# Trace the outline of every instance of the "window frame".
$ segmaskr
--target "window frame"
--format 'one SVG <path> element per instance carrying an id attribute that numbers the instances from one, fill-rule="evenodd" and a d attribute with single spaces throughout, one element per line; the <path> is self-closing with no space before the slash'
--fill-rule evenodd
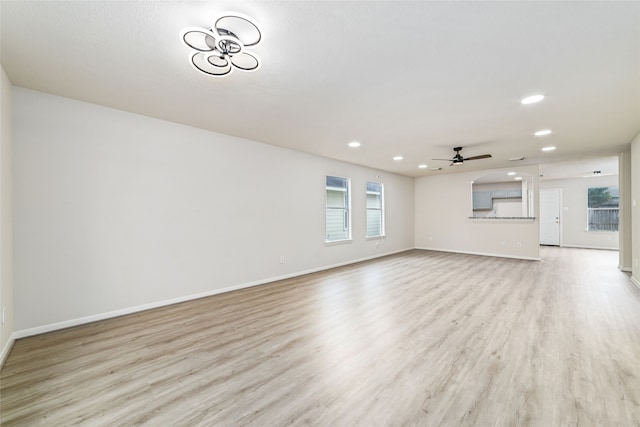
<path id="1" fill-rule="evenodd" d="M 372 181 L 367 181 L 365 189 L 366 189 L 365 196 L 365 235 L 366 239 L 372 239 L 381 238 L 385 237 L 386 233 L 385 222 L 385 198 L 384 183 Z M 369 216 L 368 214 L 370 210 L 380 211 L 380 221 L 379 234 L 373 235 L 369 235 Z M 380 208 L 369 208 L 368 203 L 368 194 L 380 194 Z M 369 184 L 373 184 L 379 186 L 380 190 L 379 193 L 374 192 L 369 190 Z"/>
<path id="2" fill-rule="evenodd" d="M 351 178 L 342 177 L 337 175 L 325 175 L 325 244 L 332 244 L 348 242 L 352 241 L 352 220 L 351 197 Z M 340 209 L 338 208 L 329 206 L 329 201 L 328 192 L 332 189 L 335 191 L 344 191 L 345 195 L 345 201 L 343 209 L 344 211 L 344 230 L 346 233 L 346 238 L 329 239 L 329 230 L 327 226 L 328 213 L 330 209 Z M 328 183 L 329 178 L 344 180 L 345 184 L 345 188 L 331 187 Z"/>
<path id="3" fill-rule="evenodd" d="M 587 188 L 586 215 L 586 223 L 587 223 L 585 231 L 590 232 L 609 232 L 614 233 L 619 231 L 619 215 L 620 209 L 619 200 L 619 186 L 596 186 Z M 608 207 L 600 207 L 600 205 L 595 207 L 589 206 L 591 205 L 591 201 L 590 197 L 592 190 L 597 189 L 604 189 L 602 188 L 609 190 L 614 189 L 618 194 L 618 196 L 610 196 L 610 199 L 618 198 L 618 203 L 616 206 Z M 594 212 L 605 212 L 603 211 L 617 212 L 617 217 L 618 219 L 616 223 L 602 224 L 603 225 L 610 225 L 616 228 L 611 230 L 592 228 L 592 224 L 596 224 L 591 221 Z"/>

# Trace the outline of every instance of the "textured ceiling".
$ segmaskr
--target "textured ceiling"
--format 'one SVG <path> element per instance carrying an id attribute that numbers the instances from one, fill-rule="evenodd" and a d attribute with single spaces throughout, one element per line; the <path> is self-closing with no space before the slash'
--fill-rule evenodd
<path id="1" fill-rule="evenodd" d="M 236 2 L 0 1 L 2 65 L 13 84 L 37 90 L 411 176 L 515 166 L 507 159 L 523 156 L 525 165 L 604 156 L 626 150 L 631 139 L 640 132 L 640 2 L 390 2 L 250 1 Z M 187 62 L 189 50 L 180 40 L 179 33 L 186 26 L 208 26 L 217 12 L 233 10 L 252 16 L 263 27 L 264 42 L 253 50 L 262 58 L 262 68 L 254 73 L 235 72 L 224 78 L 209 77 L 194 70 Z M 463 156 L 491 153 L 494 158 L 469 162 L 457 168 L 431 158 L 450 158 L 453 146 L 464 146 Z M 533 93 L 545 93 L 545 101 L 524 107 L 518 100 Z M 541 138 L 533 137 L 533 131 L 550 127 L 554 134 Z M 363 146 L 350 150 L 346 144 L 357 139 Z M 553 144 L 558 150 L 544 154 L 539 149 Z M 420 162 L 443 171 L 419 170 Z M 405 156 L 402 161 L 391 160 L 396 155 Z"/>

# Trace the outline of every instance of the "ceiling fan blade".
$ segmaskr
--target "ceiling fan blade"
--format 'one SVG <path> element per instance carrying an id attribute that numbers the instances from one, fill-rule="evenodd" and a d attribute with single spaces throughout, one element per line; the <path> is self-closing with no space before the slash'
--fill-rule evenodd
<path id="1" fill-rule="evenodd" d="M 483 155 L 469 157 L 465 157 L 464 160 L 464 161 L 481 159 L 490 158 L 493 156 L 490 154 L 485 154 Z"/>
<path id="2" fill-rule="evenodd" d="M 434 159 L 430 159 L 432 160 L 447 161 L 452 161 L 452 159 L 442 159 L 432 158 Z"/>

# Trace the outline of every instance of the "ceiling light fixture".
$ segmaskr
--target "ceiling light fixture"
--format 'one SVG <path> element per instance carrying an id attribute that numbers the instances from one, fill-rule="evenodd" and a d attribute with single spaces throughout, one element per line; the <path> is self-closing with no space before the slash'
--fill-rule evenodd
<path id="1" fill-rule="evenodd" d="M 516 172 L 511 171 L 513 172 L 508 172 L 507 175 L 510 176 L 516 175 Z"/>
<path id="2" fill-rule="evenodd" d="M 586 175 L 582 175 L 583 178 L 599 177 L 615 175 L 614 173 L 602 173 L 602 171 L 594 171 Z"/>
<path id="3" fill-rule="evenodd" d="M 516 176 L 518 177 L 514 177 L 514 180 L 520 181 L 524 179 L 520 176 Z"/>
<path id="4" fill-rule="evenodd" d="M 546 152 L 555 150 L 557 148 L 554 146 L 550 146 L 542 148 L 543 149 L 541 150 Z"/>
<path id="5" fill-rule="evenodd" d="M 521 104 L 528 105 L 526 104 L 531 104 L 539 102 L 544 99 L 545 96 L 541 94 L 537 94 L 535 95 L 529 96 L 521 100 Z"/>
<path id="6" fill-rule="evenodd" d="M 425 169 L 429 166 L 425 164 L 421 164 L 417 167 L 421 169 Z"/>
<path id="7" fill-rule="evenodd" d="M 398 161 L 403 160 L 403 156 L 395 156 L 394 155 L 393 160 Z"/>
<path id="8" fill-rule="evenodd" d="M 357 148 L 361 146 L 361 144 L 360 142 L 352 141 L 354 142 L 350 142 L 349 141 L 348 146 L 352 148 Z"/>
<path id="9" fill-rule="evenodd" d="M 230 74 L 235 68 L 244 71 L 256 71 L 260 66 L 260 61 L 257 55 L 245 48 L 257 46 L 262 41 L 262 34 L 256 22 L 248 16 L 234 12 L 226 12 L 219 15 L 214 21 L 211 29 L 196 27 L 189 27 L 182 30 L 181 37 L 182 41 L 193 50 L 189 55 L 189 61 L 195 68 L 203 73 L 214 76 L 222 76 Z"/>
<path id="10" fill-rule="evenodd" d="M 537 136 L 545 136 L 550 134 L 553 132 L 549 129 L 543 129 L 545 130 L 540 130 L 535 132 L 534 135 Z"/>

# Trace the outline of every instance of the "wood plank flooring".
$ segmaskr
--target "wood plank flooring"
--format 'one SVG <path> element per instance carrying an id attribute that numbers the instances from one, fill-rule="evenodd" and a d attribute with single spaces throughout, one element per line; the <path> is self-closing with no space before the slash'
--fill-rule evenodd
<path id="1" fill-rule="evenodd" d="M 1 372 L 0 409 L 2 425 L 179 426 L 275 426 L 294 425 L 339 426 L 365 425 L 370 426 L 640 426 L 640 291 L 632 285 L 627 274 L 617 271 L 617 252 L 579 249 L 542 247 L 542 262 L 494 258 L 416 250 L 385 258 L 17 341 Z"/>

